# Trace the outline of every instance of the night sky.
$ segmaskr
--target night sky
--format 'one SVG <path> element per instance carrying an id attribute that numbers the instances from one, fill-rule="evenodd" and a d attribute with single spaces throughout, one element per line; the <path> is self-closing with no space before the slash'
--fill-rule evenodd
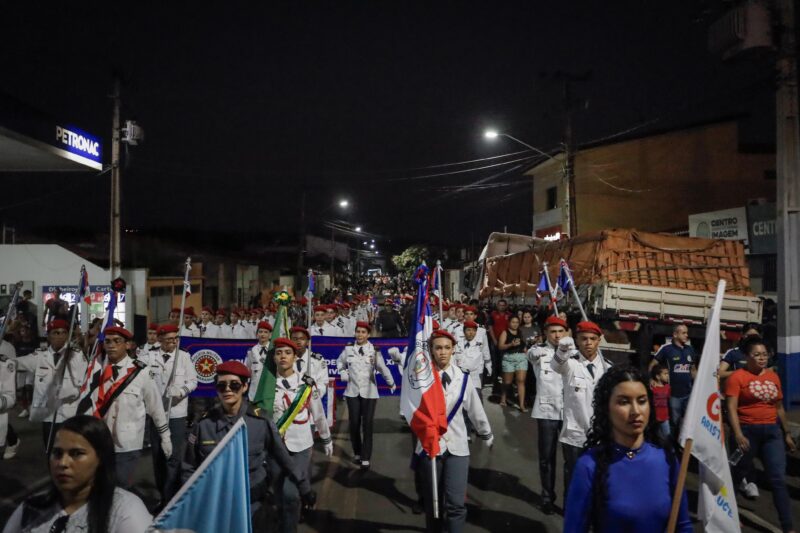
<path id="1" fill-rule="evenodd" d="M 576 140 L 585 143 L 627 132 L 633 134 L 692 123 L 738 112 L 755 112 L 752 142 L 772 142 L 772 72 L 769 61 L 754 59 L 724 63 L 707 51 L 707 27 L 716 14 L 702 2 L 641 0 L 625 2 L 546 2 L 442 3 L 378 2 L 219 4 L 216 10 L 202 10 L 197 3 L 92 5 L 85 2 L 3 8 L 0 90 L 58 118 L 103 136 L 106 163 L 110 158 L 112 72 L 123 75 L 123 119 L 136 119 L 146 132 L 145 144 L 130 149 L 123 175 L 123 221 L 125 228 L 234 232 L 296 232 L 301 191 L 307 191 L 309 224 L 316 227 L 320 218 L 343 218 L 331 204 L 345 196 L 353 205 L 346 219 L 395 243 L 424 242 L 450 244 L 482 243 L 491 231 L 531 232 L 531 184 L 520 175 L 532 159 L 497 165 L 533 155 L 526 153 L 461 165 L 439 166 L 518 152 L 524 148 L 506 139 L 488 143 L 481 133 L 493 126 L 548 151 L 560 144 L 563 121 L 561 72 L 588 78 L 573 85 L 573 93 L 587 104 L 573 116 Z M 67 223 L 71 226 L 108 231 L 108 178 L 90 174 L 1 176 L 0 218 L 22 230 Z M 436 176 L 430 175 L 491 165 L 483 170 Z"/>

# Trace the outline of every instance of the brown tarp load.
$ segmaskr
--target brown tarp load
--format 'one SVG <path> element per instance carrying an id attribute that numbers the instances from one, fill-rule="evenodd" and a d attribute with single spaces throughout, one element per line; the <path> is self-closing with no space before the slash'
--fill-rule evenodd
<path id="1" fill-rule="evenodd" d="M 576 285 L 612 282 L 709 292 L 715 293 L 718 279 L 727 280 L 726 294 L 751 296 L 749 274 L 742 243 L 737 241 L 681 237 L 622 229 L 610 229 L 580 235 L 573 239 L 547 242 L 537 241 L 532 250 L 509 255 L 487 258 L 480 298 L 506 296 L 534 296 L 543 262 L 547 263 L 551 281 L 554 285 L 558 276 L 560 259 L 565 259 L 572 270 Z"/>

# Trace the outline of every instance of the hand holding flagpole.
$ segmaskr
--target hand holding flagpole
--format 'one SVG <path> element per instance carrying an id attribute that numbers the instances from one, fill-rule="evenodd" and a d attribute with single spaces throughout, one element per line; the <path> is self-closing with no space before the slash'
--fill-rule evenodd
<path id="1" fill-rule="evenodd" d="M 167 421 L 169 421 L 172 403 L 169 393 L 170 388 L 174 381 L 175 372 L 177 365 L 176 357 L 180 350 L 180 331 L 183 326 L 184 312 L 187 295 L 191 293 L 191 285 L 189 281 L 189 274 L 191 270 L 191 257 L 187 257 L 185 264 L 185 274 L 183 284 L 183 288 L 180 311 L 178 329 L 179 333 L 177 339 L 175 351 L 175 357 L 173 357 L 173 364 L 168 382 L 164 394 L 164 399 L 167 405 L 166 412 Z"/>

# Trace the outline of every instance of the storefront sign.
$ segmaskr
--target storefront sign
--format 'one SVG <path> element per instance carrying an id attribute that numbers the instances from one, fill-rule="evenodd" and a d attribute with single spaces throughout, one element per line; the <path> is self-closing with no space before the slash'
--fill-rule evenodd
<path id="1" fill-rule="evenodd" d="M 747 207 L 747 212 L 750 249 L 748 250 L 752 254 L 777 254 L 777 242 L 776 238 L 777 230 L 775 204 L 769 204 L 751 205 Z"/>
<path id="2" fill-rule="evenodd" d="M 691 237 L 732 240 L 747 241 L 748 237 L 747 224 L 747 216 L 745 208 L 742 207 L 711 212 L 689 215 L 689 233 Z"/>
<path id="3" fill-rule="evenodd" d="M 100 163 L 102 154 L 101 145 L 98 139 L 74 127 L 70 127 L 56 126 L 56 146 L 73 154 L 90 160 L 96 163 Z"/>

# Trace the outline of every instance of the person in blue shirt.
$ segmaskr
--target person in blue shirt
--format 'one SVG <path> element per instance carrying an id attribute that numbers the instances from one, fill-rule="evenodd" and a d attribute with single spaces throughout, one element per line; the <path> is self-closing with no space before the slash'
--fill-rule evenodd
<path id="1" fill-rule="evenodd" d="M 643 375 L 634 367 L 612 366 L 601 378 L 596 388 L 593 401 L 594 413 L 584 452 L 575 465 L 565 505 L 564 533 L 595 532 L 657 532 L 666 530 L 679 470 L 678 461 L 669 442 L 661 437 L 650 390 Z M 683 533 L 693 532 L 689 516 L 687 497 L 684 489 L 681 495 L 676 531 Z"/>
<path id="2" fill-rule="evenodd" d="M 762 337 L 761 328 L 758 324 L 752 323 L 748 323 L 743 326 L 741 339 L 736 347 L 729 350 L 725 353 L 719 367 L 719 375 L 720 379 L 726 379 L 736 370 L 747 367 L 748 356 L 744 352 L 742 348 L 747 340 L 752 337 Z"/>
<path id="3" fill-rule="evenodd" d="M 670 417 L 675 435 L 679 434 L 682 420 L 687 409 L 693 381 L 696 371 L 697 356 L 689 342 L 688 327 L 682 324 L 674 326 L 672 342 L 662 346 L 650 362 L 648 370 L 652 372 L 652 368 L 659 364 L 667 367 L 669 371 L 669 380 L 671 389 L 670 398 Z"/>

